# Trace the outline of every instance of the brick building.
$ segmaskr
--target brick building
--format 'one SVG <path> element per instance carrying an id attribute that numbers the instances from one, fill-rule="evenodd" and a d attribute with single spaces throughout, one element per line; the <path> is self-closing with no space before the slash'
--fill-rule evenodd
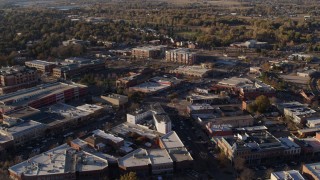
<path id="1" fill-rule="evenodd" d="M 0 81 L 1 85 L 0 90 L 0 94 L 4 94 L 14 92 L 18 90 L 31 87 L 36 85 L 39 81 L 39 77 L 35 69 L 31 68 L 27 68 L 20 66 L 15 66 L 11 67 L 5 67 L 0 69 Z"/>
<path id="2" fill-rule="evenodd" d="M 160 58 L 164 56 L 164 53 L 166 46 L 161 46 L 161 45 L 159 46 L 148 46 L 133 48 L 132 51 L 132 56 L 135 58 Z"/>
<path id="3" fill-rule="evenodd" d="M 52 62 L 50 62 L 39 60 L 32 60 L 34 61 L 29 61 L 25 62 L 25 64 L 26 66 L 35 68 L 42 73 L 48 72 L 46 73 L 51 73 L 53 68 L 56 67 L 56 64 Z"/>
<path id="4" fill-rule="evenodd" d="M 70 84 L 62 83 L 56 82 L 58 83 L 45 84 L 15 92 L 0 96 L 0 107 L 2 112 L 8 112 L 12 111 L 28 106 L 35 108 L 39 108 L 59 102 L 64 102 L 72 99 L 79 98 L 87 93 L 87 86 L 82 85 L 78 84 Z"/>
<path id="5" fill-rule="evenodd" d="M 191 52 L 190 49 L 185 49 L 181 48 L 181 49 L 170 50 L 166 51 L 166 61 L 169 62 L 174 62 L 179 64 L 192 65 L 196 62 L 197 58 L 197 56 L 195 52 Z"/>

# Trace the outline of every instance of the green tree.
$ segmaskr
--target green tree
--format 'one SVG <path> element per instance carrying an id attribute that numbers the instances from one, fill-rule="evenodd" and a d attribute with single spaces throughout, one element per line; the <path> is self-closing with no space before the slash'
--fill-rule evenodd
<path id="1" fill-rule="evenodd" d="M 126 174 L 125 174 L 120 177 L 120 180 L 138 180 L 138 178 L 135 172 L 130 172 Z"/>
<path id="2" fill-rule="evenodd" d="M 259 113 L 263 113 L 269 108 L 271 104 L 269 99 L 267 99 L 269 98 L 263 95 L 262 95 L 258 97 L 257 97 L 255 101 L 256 107 L 257 105 L 257 110 Z"/>

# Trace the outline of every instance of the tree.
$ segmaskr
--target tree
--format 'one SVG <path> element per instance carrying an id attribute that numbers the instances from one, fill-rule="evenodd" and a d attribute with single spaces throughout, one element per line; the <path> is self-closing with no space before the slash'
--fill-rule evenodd
<path id="1" fill-rule="evenodd" d="M 274 169 L 270 168 L 268 168 L 265 173 L 265 178 L 269 179 L 271 175 L 272 172 L 274 172 Z"/>
<path id="2" fill-rule="evenodd" d="M 135 172 L 130 172 L 126 174 L 125 174 L 120 177 L 120 180 L 138 180 L 138 178 Z"/>
<path id="3" fill-rule="evenodd" d="M 228 161 L 227 157 L 226 156 L 223 151 L 220 151 L 220 152 L 217 158 L 221 167 L 225 167 L 227 165 Z"/>
<path id="4" fill-rule="evenodd" d="M 264 112 L 269 108 L 271 104 L 269 99 L 267 99 L 269 98 L 263 95 L 262 95 L 258 97 L 257 97 L 255 101 L 255 103 L 257 106 L 257 110 L 259 113 L 263 113 Z"/>
<path id="5" fill-rule="evenodd" d="M 234 165 L 234 167 L 238 172 L 242 171 L 245 167 L 245 159 L 244 159 L 240 157 L 236 157 L 233 161 Z"/>
<path id="6" fill-rule="evenodd" d="M 252 180 L 254 178 L 255 174 L 251 169 L 247 168 L 246 168 L 241 172 L 240 177 L 240 179 L 243 180 Z"/>

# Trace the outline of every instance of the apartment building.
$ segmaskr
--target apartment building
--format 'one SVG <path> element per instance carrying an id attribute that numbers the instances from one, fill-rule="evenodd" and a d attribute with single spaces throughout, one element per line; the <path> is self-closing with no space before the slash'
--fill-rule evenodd
<path id="1" fill-rule="evenodd" d="M 132 56 L 135 58 L 160 58 L 164 57 L 164 53 L 166 48 L 166 46 L 165 46 L 159 45 L 161 46 L 146 46 L 134 48 L 132 50 Z"/>
<path id="2" fill-rule="evenodd" d="M 191 50 L 189 49 L 183 48 L 179 48 L 181 49 L 167 50 L 166 53 L 166 61 L 168 62 L 172 62 L 180 64 L 191 65 L 192 65 L 196 62 L 197 58 L 197 56 L 195 52 L 191 52 Z"/>
<path id="3" fill-rule="evenodd" d="M 39 77 L 37 71 L 36 73 L 36 69 L 23 67 L 24 66 L 13 66 L 11 67 L 4 67 L 0 69 L 0 84 L 1 82 L 0 90 L 0 94 L 4 94 L 14 92 L 18 90 L 31 87 L 36 85 L 39 81 Z"/>

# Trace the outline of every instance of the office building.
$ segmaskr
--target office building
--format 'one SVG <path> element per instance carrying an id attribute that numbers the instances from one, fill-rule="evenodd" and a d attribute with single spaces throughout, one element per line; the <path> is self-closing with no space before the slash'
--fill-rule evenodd
<path id="1" fill-rule="evenodd" d="M 63 63 L 62 61 L 60 66 L 53 68 L 53 76 L 59 78 L 67 79 L 80 74 L 90 72 L 99 71 L 105 69 L 105 63 L 104 61 L 99 59 L 95 60 L 82 58 L 72 57 L 74 58 L 67 58 Z"/>
<path id="2" fill-rule="evenodd" d="M 40 60 L 31 60 L 33 61 L 29 61 L 25 62 L 25 65 L 29 67 L 35 68 L 42 73 L 51 73 L 53 68 L 56 67 L 56 63 Z"/>

